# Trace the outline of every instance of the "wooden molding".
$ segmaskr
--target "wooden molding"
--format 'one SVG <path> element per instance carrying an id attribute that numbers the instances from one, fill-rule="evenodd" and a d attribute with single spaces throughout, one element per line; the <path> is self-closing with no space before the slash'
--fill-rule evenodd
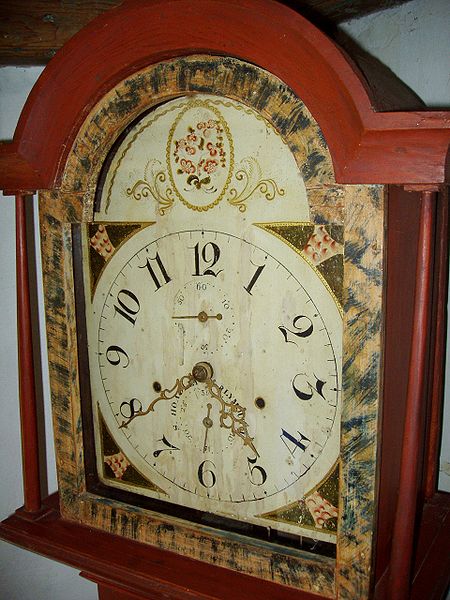
<path id="1" fill-rule="evenodd" d="M 45 500 L 47 512 L 35 520 L 24 519 L 17 513 L 0 523 L 0 537 L 49 558 L 62 562 L 82 571 L 84 576 L 98 583 L 106 582 L 124 591 L 132 591 L 147 598 L 153 593 L 158 598 L 166 597 L 181 600 L 207 599 L 228 600 L 231 588 L 234 600 L 256 600 L 264 597 L 273 600 L 317 600 L 321 597 L 212 565 L 206 567 L 204 563 L 153 547 L 62 519 L 58 509 L 59 497 L 55 494 Z"/>
<path id="2" fill-rule="evenodd" d="M 68 40 L 97 16 L 122 4 L 125 0 L 79 0 L 75 2 L 62 2 L 58 0 L 29 0 L 25 2 L 18 0 L 0 0 L 0 65 L 34 65 L 47 64 L 57 52 Z M 285 2 L 312 20 L 319 21 L 324 25 L 336 23 L 404 3 L 407 0 L 349 0 L 344 3 L 334 0 L 293 0 Z"/>
<path id="3" fill-rule="evenodd" d="M 100 16 L 72 38 L 47 66 L 31 93 L 23 111 L 12 144 L 0 144 L 1 188 L 53 188 L 58 185 L 67 156 L 77 131 L 96 102 L 117 83 L 145 66 L 178 56 L 204 53 L 235 56 L 268 70 L 285 82 L 306 104 L 321 127 L 333 157 L 336 178 L 339 183 L 439 183 L 448 180 L 446 161 L 450 138 L 450 112 L 374 112 L 364 83 L 356 69 L 333 42 L 297 13 L 273 0 L 177 0 L 145 2 L 130 0 L 123 5 Z"/>
<path id="4" fill-rule="evenodd" d="M 58 509 L 58 497 L 56 493 L 45 501 L 47 512 L 34 519 L 24 519 L 18 514 L 9 517 L 0 524 L 0 537 L 25 548 L 83 571 L 82 575 L 101 585 L 105 582 L 126 593 L 130 589 L 130 581 L 135 594 L 141 592 L 144 598 L 151 598 L 153 593 L 159 598 L 170 592 L 170 598 L 181 600 L 191 600 L 205 597 L 211 600 L 227 600 L 232 588 L 234 600 L 256 600 L 264 597 L 273 600 L 317 600 L 321 597 L 294 590 L 232 571 L 211 565 L 205 573 L 203 564 L 194 560 L 93 529 L 62 519 Z M 424 506 L 411 595 L 412 600 L 418 600 L 426 597 L 432 600 L 439 600 L 445 592 L 450 564 L 450 540 L 447 529 L 450 516 L 450 494 L 441 493 L 436 495 Z M 375 597 L 379 600 L 387 600 L 380 584 Z M 445 556 L 441 569 L 436 570 L 436 563 Z"/>

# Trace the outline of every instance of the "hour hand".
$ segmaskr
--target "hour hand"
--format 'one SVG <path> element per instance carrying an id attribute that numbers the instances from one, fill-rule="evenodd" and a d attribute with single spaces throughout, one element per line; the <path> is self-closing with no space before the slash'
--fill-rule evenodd
<path id="1" fill-rule="evenodd" d="M 222 397 L 220 387 L 214 382 L 212 380 L 210 384 L 207 383 L 210 392 L 213 397 L 217 397 L 218 391 L 220 394 L 220 400 L 222 407 L 220 413 L 220 426 L 231 430 L 233 434 L 241 438 L 245 446 L 250 446 L 256 457 L 260 456 L 253 442 L 253 438 L 249 436 L 248 424 L 245 420 L 246 409 L 237 403 L 224 401 Z"/>
<path id="2" fill-rule="evenodd" d="M 130 417 L 123 421 L 119 428 L 127 428 L 130 423 L 136 418 L 144 416 L 153 411 L 156 404 L 163 400 L 169 400 L 180 396 L 185 391 L 194 385 L 196 381 L 193 375 L 190 373 L 178 379 L 177 379 L 174 386 L 170 388 L 163 389 L 157 397 L 151 401 L 146 410 L 143 410 L 141 402 L 134 398 L 129 404 L 130 408 Z"/>

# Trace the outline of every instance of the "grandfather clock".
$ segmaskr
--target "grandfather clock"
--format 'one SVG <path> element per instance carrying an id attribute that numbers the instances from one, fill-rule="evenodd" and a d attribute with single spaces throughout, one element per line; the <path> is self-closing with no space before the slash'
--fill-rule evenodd
<path id="1" fill-rule="evenodd" d="M 13 143 L 0 146 L 1 188 L 17 197 L 17 233 L 20 391 L 25 505 L 0 525 L 0 537 L 73 566 L 98 585 L 100 599 L 180 598 L 442 598 L 449 580 L 449 495 L 436 492 L 436 465 L 440 432 L 448 255 L 447 205 L 449 114 L 444 112 L 378 112 L 361 76 L 340 49 L 296 12 L 272 0 L 172 0 L 149 2 L 129 1 L 101 16 L 72 38 L 47 66 L 26 102 Z M 48 498 L 40 497 L 24 210 L 28 195 L 38 192 L 50 378 L 59 493 Z"/>

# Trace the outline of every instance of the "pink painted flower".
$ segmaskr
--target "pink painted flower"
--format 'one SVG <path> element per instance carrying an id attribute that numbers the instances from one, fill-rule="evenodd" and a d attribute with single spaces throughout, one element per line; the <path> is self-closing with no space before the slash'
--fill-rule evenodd
<path id="1" fill-rule="evenodd" d="M 191 174 L 195 173 L 195 167 L 191 160 L 182 159 L 180 162 L 180 166 L 182 171 L 186 173 Z"/>
<path id="2" fill-rule="evenodd" d="M 210 156 L 216 156 L 217 154 L 217 149 L 215 145 L 211 142 L 208 142 L 206 146 L 209 152 Z"/>
<path id="3" fill-rule="evenodd" d="M 216 169 L 218 165 L 217 161 L 215 160 L 207 160 L 203 168 L 205 172 L 209 174 L 213 173 Z"/>

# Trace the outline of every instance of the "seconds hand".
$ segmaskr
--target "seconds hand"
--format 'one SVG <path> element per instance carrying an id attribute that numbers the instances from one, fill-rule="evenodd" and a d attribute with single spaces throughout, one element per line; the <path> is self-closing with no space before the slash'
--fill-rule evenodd
<path id="1" fill-rule="evenodd" d="M 210 417 L 210 412 L 212 408 L 212 406 L 209 402 L 207 405 L 207 415 L 203 420 L 202 422 L 205 427 L 205 434 L 204 439 L 203 451 L 204 453 L 207 449 L 207 441 L 209 429 L 213 426 L 213 422 L 211 418 Z"/>

